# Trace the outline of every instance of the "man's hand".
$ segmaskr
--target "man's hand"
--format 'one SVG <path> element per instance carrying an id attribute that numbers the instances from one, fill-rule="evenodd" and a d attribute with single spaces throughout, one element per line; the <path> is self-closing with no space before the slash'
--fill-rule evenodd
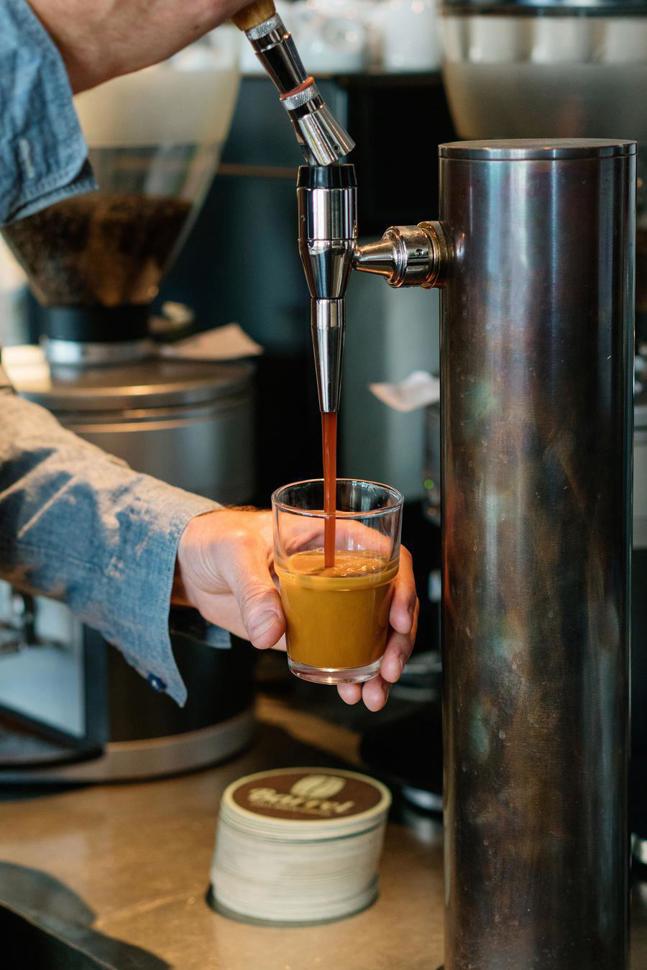
<path id="1" fill-rule="evenodd" d="M 29 0 L 32 8 L 59 48 L 66 66 L 74 93 L 93 87 L 109 79 L 156 63 L 170 56 L 223 22 L 247 4 L 248 0 Z"/>
<path id="2" fill-rule="evenodd" d="M 284 649 L 285 620 L 273 570 L 272 539 L 272 520 L 270 511 L 224 509 L 198 516 L 190 521 L 180 541 L 177 558 L 175 599 L 198 609 L 205 619 L 234 633 L 261 649 L 276 646 Z M 362 685 L 346 684 L 339 687 L 340 696 L 350 705 L 362 699 L 370 710 L 377 711 L 385 705 L 390 685 L 398 680 L 415 642 L 418 608 L 410 553 L 403 548 L 389 615 L 391 630 L 379 675 Z"/>

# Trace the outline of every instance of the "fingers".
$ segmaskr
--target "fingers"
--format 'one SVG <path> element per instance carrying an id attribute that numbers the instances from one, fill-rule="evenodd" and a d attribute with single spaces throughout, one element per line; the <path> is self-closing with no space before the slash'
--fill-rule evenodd
<path id="1" fill-rule="evenodd" d="M 349 683 L 338 684 L 338 691 L 339 695 L 344 702 L 349 705 L 355 705 L 361 700 L 362 694 L 361 684 Z"/>
<path id="2" fill-rule="evenodd" d="M 376 712 L 383 708 L 387 702 L 390 685 L 385 682 L 379 674 L 363 684 L 338 684 L 339 697 L 348 705 L 355 705 L 362 699 L 369 711 Z"/>
<path id="3" fill-rule="evenodd" d="M 263 649 L 274 646 L 280 639 L 285 631 L 285 622 L 279 597 L 272 583 L 265 584 L 259 575 L 250 577 L 237 591 L 234 587 L 233 591 L 239 605 L 243 621 L 249 640 L 255 647 Z"/>
<path id="4" fill-rule="evenodd" d="M 411 654 L 415 641 L 418 626 L 419 604 L 416 603 L 411 631 L 409 635 L 400 634 L 395 631 L 391 634 L 380 669 L 380 674 L 363 684 L 338 684 L 338 692 L 341 698 L 346 704 L 353 705 L 362 700 L 367 708 L 374 713 L 381 710 L 387 702 L 391 685 L 397 682 Z"/>
<path id="5" fill-rule="evenodd" d="M 413 644 L 411 637 L 403 634 L 393 633 L 389 641 L 381 664 L 380 671 L 383 678 L 391 684 L 396 683 L 399 679 L 407 662 L 412 650 Z"/>
<path id="6" fill-rule="evenodd" d="M 188 603 L 198 608 L 206 619 L 247 639 L 259 649 L 276 645 L 285 634 L 285 619 L 275 581 L 271 573 L 271 517 L 269 513 L 240 509 L 220 509 L 192 518 L 182 534 L 178 548 L 176 571 L 177 586 Z"/>
<path id="7" fill-rule="evenodd" d="M 398 574 L 394 582 L 394 588 L 389 617 L 390 624 L 395 631 L 402 634 L 409 634 L 412 628 L 417 600 L 416 588 L 411 555 L 407 549 L 402 547 L 400 555 L 400 560 Z"/>
<path id="8" fill-rule="evenodd" d="M 251 538 L 246 538 L 238 542 L 223 571 L 233 595 L 237 602 L 247 637 L 255 647 L 263 649 L 276 645 L 285 632 L 285 620 L 279 596 L 270 573 L 266 551 L 263 544 Z"/>
<path id="9" fill-rule="evenodd" d="M 378 675 L 362 685 L 362 698 L 365 705 L 369 711 L 376 712 L 382 709 L 385 705 L 388 699 L 390 685 L 386 683 L 379 673 Z"/>
<path id="10" fill-rule="evenodd" d="M 338 686 L 339 695 L 346 704 L 353 705 L 362 700 L 369 710 L 375 712 L 381 710 L 388 700 L 390 686 L 398 681 L 414 647 L 417 631 L 419 612 L 419 603 L 417 598 L 411 557 L 407 549 L 402 548 L 398 575 L 394 583 L 394 591 L 390 611 L 391 632 L 378 675 L 362 685 L 358 684 L 343 684 Z"/>
<path id="11" fill-rule="evenodd" d="M 408 636 L 394 633 L 389 642 L 380 670 L 380 674 L 364 684 L 338 684 L 338 694 L 347 705 L 355 705 L 362 699 L 366 707 L 373 712 L 381 710 L 387 702 L 391 685 L 397 682 L 411 653 L 414 644 L 418 610 L 416 609 L 414 624 L 412 635 Z"/>

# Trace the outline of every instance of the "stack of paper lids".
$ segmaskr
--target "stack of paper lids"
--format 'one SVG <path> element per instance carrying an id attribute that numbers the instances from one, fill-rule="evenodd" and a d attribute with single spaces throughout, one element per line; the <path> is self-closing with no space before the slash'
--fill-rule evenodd
<path id="1" fill-rule="evenodd" d="M 391 796 L 385 786 L 369 777 L 343 770 L 314 768 L 289 768 L 259 773 L 241 778 L 226 789 L 221 805 L 211 877 L 210 901 L 220 913 L 248 921 L 300 925 L 333 920 L 362 911 L 376 899 L 378 886 L 378 866 Z"/>

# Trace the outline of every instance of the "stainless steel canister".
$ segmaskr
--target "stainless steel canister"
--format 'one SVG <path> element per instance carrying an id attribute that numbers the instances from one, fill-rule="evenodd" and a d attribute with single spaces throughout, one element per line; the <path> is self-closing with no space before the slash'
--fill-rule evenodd
<path id="1" fill-rule="evenodd" d="M 441 147 L 441 219 L 455 250 L 442 298 L 441 366 L 442 370 L 443 628 L 445 683 L 446 970 L 620 970 L 627 966 L 627 818 L 628 686 L 635 183 L 635 144 L 583 141 L 465 142 Z"/>
<path id="2" fill-rule="evenodd" d="M 157 477 L 173 485 L 213 498 L 227 504 L 249 502 L 254 493 L 254 428 L 253 367 L 248 364 L 197 362 L 156 358 L 118 366 L 87 368 L 51 366 L 37 347 L 17 347 L 6 352 L 6 368 L 18 393 L 52 410 L 61 423 L 89 441 L 126 461 L 132 468 Z"/>

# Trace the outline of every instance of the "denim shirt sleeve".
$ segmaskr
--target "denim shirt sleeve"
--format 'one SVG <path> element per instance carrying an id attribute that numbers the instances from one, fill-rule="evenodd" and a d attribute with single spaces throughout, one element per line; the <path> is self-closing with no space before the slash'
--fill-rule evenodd
<path id="1" fill-rule="evenodd" d="M 66 70 L 57 48 L 25 0 L 0 0 L 0 225 L 29 215 L 68 196 L 97 188 L 87 157 L 87 150 L 76 114 Z"/>
<path id="2" fill-rule="evenodd" d="M 107 641 L 119 647 L 127 660 L 158 690 L 164 690 L 180 704 L 186 700 L 186 689 L 175 663 L 169 635 L 169 610 L 177 547 L 181 534 L 192 517 L 218 507 L 215 503 L 130 470 L 125 464 L 64 429 L 48 411 L 13 394 L 0 367 L 0 577 L 24 589 L 64 600 L 81 620 L 99 631 Z"/>

